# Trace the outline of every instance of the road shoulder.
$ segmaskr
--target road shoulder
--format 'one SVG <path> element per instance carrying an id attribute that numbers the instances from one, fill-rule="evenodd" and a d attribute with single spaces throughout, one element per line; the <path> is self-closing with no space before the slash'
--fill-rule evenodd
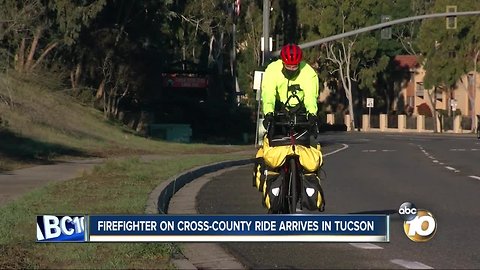
<path id="1" fill-rule="evenodd" d="M 245 269 L 246 267 L 242 264 L 232 255 L 223 249 L 219 244 L 213 243 L 186 243 L 181 245 L 182 251 L 187 260 L 198 269 Z M 169 214 L 198 214 L 196 203 L 196 196 L 203 186 L 215 177 L 231 170 L 237 169 L 242 166 L 235 166 L 208 174 L 205 175 L 186 185 L 177 192 L 172 198 L 170 202 L 169 209 Z M 183 269 L 185 266 L 174 263 L 179 269 Z M 242 165 L 245 166 L 252 166 L 250 165 Z"/>

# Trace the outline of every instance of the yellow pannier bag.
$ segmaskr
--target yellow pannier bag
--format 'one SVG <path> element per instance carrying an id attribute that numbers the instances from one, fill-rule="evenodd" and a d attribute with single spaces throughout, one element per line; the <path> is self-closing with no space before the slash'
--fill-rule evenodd
<path id="1" fill-rule="evenodd" d="M 283 172 L 279 173 L 269 171 L 266 177 L 265 185 L 263 187 L 263 204 L 267 209 L 275 211 L 279 211 L 281 209 L 282 205 L 281 195 L 283 194 L 283 187 L 282 183 L 283 183 L 285 177 Z"/>
<path id="2" fill-rule="evenodd" d="M 302 206 L 312 211 L 314 210 L 318 210 L 322 212 L 325 210 L 325 197 L 322 188 L 320 184 L 320 180 L 316 173 L 306 174 L 302 175 L 303 184 L 302 187 L 303 188 L 302 193 Z"/>
<path id="3" fill-rule="evenodd" d="M 253 186 L 254 186 L 260 191 L 262 191 L 266 176 L 265 173 L 265 165 L 263 157 L 263 148 L 259 148 L 257 152 L 254 166 L 253 175 Z"/>
<path id="4" fill-rule="evenodd" d="M 269 141 L 267 137 L 265 135 L 263 142 L 263 155 L 265 163 L 269 168 L 277 168 L 283 165 L 285 163 L 287 155 L 293 155 L 294 153 L 292 148 L 290 145 L 282 146 L 278 146 L 272 147 L 269 145 Z"/>
<path id="5" fill-rule="evenodd" d="M 290 155 L 298 155 L 300 163 L 305 170 L 309 172 L 315 172 L 322 165 L 323 161 L 323 157 L 320 145 L 317 145 L 317 147 L 298 145 L 295 146 L 295 151 L 293 151 L 293 147 L 290 145 L 278 146 L 272 147 L 270 146 L 267 138 L 265 136 L 264 140 L 263 151 L 263 155 L 264 161 L 267 166 L 271 168 L 277 168 L 283 165 L 286 161 L 286 157 Z M 257 155 L 258 158 L 258 152 Z"/>
<path id="6" fill-rule="evenodd" d="M 268 149 L 264 149 L 264 160 L 266 165 L 270 168 L 277 168 L 281 166 L 285 163 L 286 159 L 287 156 L 292 155 L 294 154 L 293 150 L 291 146 L 278 146 L 274 147 L 269 147 Z"/>
<path id="7" fill-rule="evenodd" d="M 309 172 L 313 172 L 317 171 L 320 166 L 322 165 L 323 161 L 323 156 L 320 149 L 321 149 L 319 144 L 316 148 L 311 146 L 305 146 L 297 145 L 295 151 L 295 152 L 299 157 L 299 159 L 300 163 L 305 170 Z"/>

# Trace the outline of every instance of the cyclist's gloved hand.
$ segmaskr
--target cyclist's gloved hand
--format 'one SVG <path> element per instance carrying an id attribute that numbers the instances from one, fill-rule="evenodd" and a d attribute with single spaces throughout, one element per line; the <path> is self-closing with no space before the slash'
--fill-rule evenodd
<path id="1" fill-rule="evenodd" d="M 309 113 L 307 116 L 307 119 L 311 127 L 312 126 L 313 126 L 317 124 L 318 123 L 318 119 L 317 115 Z"/>
<path id="2" fill-rule="evenodd" d="M 267 113 L 264 118 L 263 123 L 264 128 L 267 129 L 268 129 L 269 123 L 270 125 L 273 121 L 274 120 L 273 113 Z"/>
<path id="3" fill-rule="evenodd" d="M 309 121 L 310 128 L 310 132 L 312 132 L 315 138 L 317 138 L 316 137 L 318 133 L 318 119 L 317 115 L 313 114 L 308 114 L 307 117 L 308 123 Z"/>

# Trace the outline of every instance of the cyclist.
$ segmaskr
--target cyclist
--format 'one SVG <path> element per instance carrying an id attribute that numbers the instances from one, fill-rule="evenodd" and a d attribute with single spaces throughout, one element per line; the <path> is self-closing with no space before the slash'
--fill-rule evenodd
<path id="1" fill-rule="evenodd" d="M 265 128 L 274 121 L 274 112 L 281 109 L 292 110 L 304 110 L 307 114 L 307 120 L 312 124 L 317 123 L 317 102 L 319 87 L 318 76 L 316 72 L 309 64 L 302 60 L 302 50 L 297 44 L 286 44 L 281 50 L 280 59 L 269 64 L 265 70 L 262 82 L 262 104 L 264 116 L 264 120 L 263 124 Z"/>
<path id="2" fill-rule="evenodd" d="M 276 180 L 283 178 L 278 170 L 279 166 L 285 162 L 285 157 L 292 154 L 300 156 L 300 163 L 303 168 L 302 172 L 307 182 L 302 186 L 306 187 L 308 183 L 313 181 L 313 186 L 319 193 L 321 189 L 316 175 L 322 162 L 320 146 L 311 134 L 312 127 L 317 128 L 317 101 L 319 89 L 319 82 L 317 73 L 310 65 L 303 60 L 303 54 L 301 48 L 295 44 L 288 44 L 282 47 L 279 59 L 269 64 L 264 73 L 261 87 L 262 91 L 262 105 L 264 117 L 263 125 L 267 131 L 268 137 L 263 140 L 264 144 L 256 154 L 257 162 L 254 169 L 254 184 L 264 195 L 264 205 L 271 210 L 276 208 L 271 205 L 278 205 L 278 192 L 274 192 L 276 185 L 281 182 Z M 293 114 L 297 122 L 308 122 L 310 128 L 301 125 L 295 127 L 294 144 L 300 146 L 295 148 L 288 145 L 292 142 L 290 127 L 283 125 L 276 125 L 285 121 L 290 122 Z M 320 206 L 321 198 L 313 203 L 323 212 L 323 204 Z M 279 115 L 283 115 L 284 119 L 279 119 Z"/>

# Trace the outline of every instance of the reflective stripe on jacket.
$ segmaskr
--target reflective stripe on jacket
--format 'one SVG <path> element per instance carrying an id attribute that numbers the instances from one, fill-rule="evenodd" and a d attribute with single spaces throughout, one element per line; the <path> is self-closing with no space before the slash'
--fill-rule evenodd
<path id="1" fill-rule="evenodd" d="M 300 72 L 298 76 L 292 80 L 288 80 L 282 73 L 283 64 L 281 59 L 276 61 L 269 64 L 264 73 L 262 81 L 262 99 L 263 113 L 266 114 L 274 111 L 276 98 L 280 101 L 285 104 L 288 98 L 288 86 L 298 84 L 303 91 L 299 91 L 297 95 L 303 100 L 306 109 L 308 113 L 317 114 L 317 100 L 319 88 L 318 81 L 318 77 L 316 71 L 309 65 L 303 61 L 299 64 Z"/>

